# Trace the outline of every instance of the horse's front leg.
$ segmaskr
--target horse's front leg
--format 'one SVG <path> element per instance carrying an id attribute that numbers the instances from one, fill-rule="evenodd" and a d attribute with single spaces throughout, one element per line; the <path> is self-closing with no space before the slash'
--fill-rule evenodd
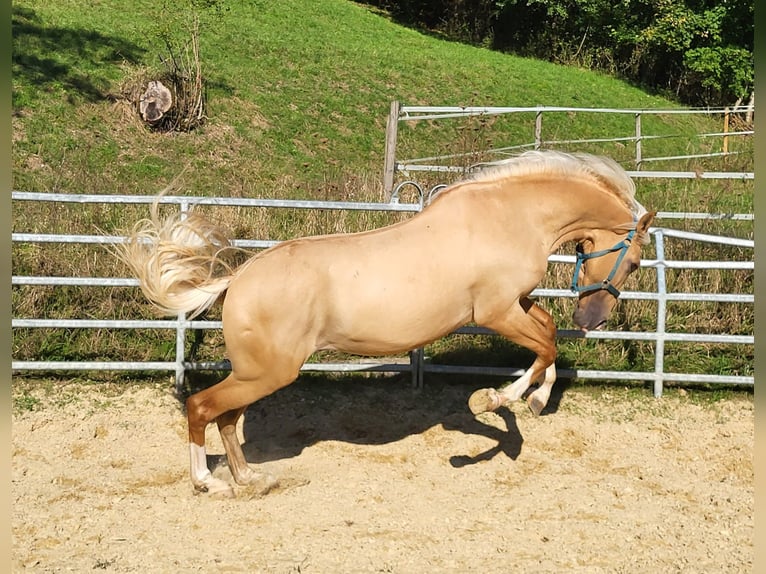
<path id="1" fill-rule="evenodd" d="M 512 341 L 533 351 L 537 356 L 531 367 L 515 382 L 501 390 L 491 389 L 481 389 L 473 393 L 469 400 L 469 407 L 474 414 L 495 410 L 505 403 L 520 399 L 532 384 L 538 381 L 544 375 L 543 384 L 527 398 L 528 406 L 534 414 L 539 415 L 545 407 L 549 399 L 552 387 L 556 379 L 556 369 L 555 365 L 556 351 L 555 341 L 556 335 L 555 325 L 550 315 L 527 298 L 519 300 L 519 306 L 513 308 L 512 312 L 501 318 L 484 324 Z"/>

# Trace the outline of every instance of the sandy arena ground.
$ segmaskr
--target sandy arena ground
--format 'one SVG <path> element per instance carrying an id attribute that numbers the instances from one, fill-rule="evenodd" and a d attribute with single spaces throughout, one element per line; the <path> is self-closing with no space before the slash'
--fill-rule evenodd
<path id="1" fill-rule="evenodd" d="M 713 402 L 696 400 L 696 393 L 668 392 L 661 400 L 616 386 L 586 392 L 576 385 L 562 391 L 539 419 L 520 403 L 474 418 L 465 404 L 475 386 L 427 381 L 425 390 L 417 394 L 403 378 L 352 382 L 299 382 L 252 406 L 239 428 L 248 460 L 275 475 L 280 484 L 267 494 L 237 487 L 235 499 L 220 500 L 193 495 L 189 480 L 185 416 L 168 386 L 135 385 L 119 390 L 102 385 L 64 385 L 54 392 L 15 384 L 14 393 L 29 408 L 16 411 L 13 418 L 12 485 L 13 572 L 77 572 L 424 573 L 735 573 L 752 571 L 754 552 L 753 394 Z M 215 425 L 208 428 L 209 454 L 217 476 L 229 477 Z"/>

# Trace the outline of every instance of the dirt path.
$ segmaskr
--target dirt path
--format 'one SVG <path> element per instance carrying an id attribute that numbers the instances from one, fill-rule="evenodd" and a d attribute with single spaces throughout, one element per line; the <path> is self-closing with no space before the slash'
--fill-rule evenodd
<path id="1" fill-rule="evenodd" d="M 707 404 L 674 393 L 659 400 L 617 388 L 589 393 L 569 388 L 550 412 L 537 419 L 522 404 L 474 419 L 465 405 L 472 387 L 431 383 L 422 394 L 413 393 L 406 382 L 311 383 L 297 383 L 252 407 L 240 427 L 248 460 L 260 464 L 279 479 L 279 487 L 264 496 L 238 487 L 236 499 L 214 500 L 190 494 L 185 419 L 175 398 L 158 387 L 136 386 L 117 393 L 95 386 L 66 386 L 53 393 L 23 388 L 23 403 L 34 409 L 17 412 L 13 417 L 12 484 L 13 572 L 248 572 L 279 573 L 431 572 L 530 573 L 731 573 L 752 571 L 754 504 L 753 448 L 754 414 L 752 395 Z M 209 427 L 209 451 L 217 461 L 222 450 L 216 429 Z M 215 473 L 224 477 L 229 473 L 223 464 Z"/>

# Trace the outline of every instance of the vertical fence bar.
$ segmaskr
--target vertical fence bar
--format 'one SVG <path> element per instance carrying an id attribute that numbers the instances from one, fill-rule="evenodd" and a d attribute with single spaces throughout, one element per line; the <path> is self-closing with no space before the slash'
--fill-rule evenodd
<path id="1" fill-rule="evenodd" d="M 175 386 L 176 392 L 179 396 L 183 393 L 183 389 L 185 380 L 185 369 L 184 365 L 185 361 L 185 327 L 186 315 L 182 312 L 177 316 L 178 326 L 176 330 L 176 354 L 175 359 L 176 363 L 175 372 Z"/>
<path id="2" fill-rule="evenodd" d="M 386 133 L 384 155 L 384 162 L 383 185 L 386 198 L 390 199 L 394 184 L 394 178 L 396 167 L 396 146 L 398 134 L 398 121 L 400 110 L 400 103 L 397 101 L 391 101 L 390 110 L 386 125 Z"/>
<path id="3" fill-rule="evenodd" d="M 535 140 L 534 149 L 539 150 L 542 144 L 542 117 L 543 113 L 542 109 L 538 108 L 535 119 L 535 132 L 534 136 Z"/>
<path id="4" fill-rule="evenodd" d="M 412 388 L 419 390 L 423 389 L 423 375 L 424 369 L 423 365 L 424 361 L 424 350 L 422 347 L 410 351 L 410 360 L 412 383 Z"/>
<path id="5" fill-rule="evenodd" d="M 657 276 L 657 291 L 658 295 L 657 306 L 657 317 L 655 351 L 655 372 L 654 387 L 653 391 L 656 398 L 661 397 L 663 391 L 664 375 L 664 362 L 667 307 L 666 269 L 665 262 L 664 237 L 661 229 L 657 229 L 654 235 L 655 239 L 657 266 L 656 270 Z"/>
<path id="6" fill-rule="evenodd" d="M 185 379 L 185 352 L 186 330 L 186 314 L 182 312 L 177 315 L 176 341 L 175 358 L 176 363 L 175 370 L 175 390 L 178 395 L 182 395 Z M 180 203 L 181 218 L 184 219 L 188 216 L 189 204 L 186 200 Z"/>
<path id="7" fill-rule="evenodd" d="M 642 144 L 641 135 L 642 131 L 641 120 L 641 116 L 640 112 L 635 114 L 635 155 L 636 153 L 635 161 L 635 165 L 637 170 L 641 170 L 642 158 Z"/>
<path id="8" fill-rule="evenodd" d="M 727 106 L 724 111 L 723 141 L 722 146 L 722 151 L 725 159 L 726 155 L 728 152 L 728 136 L 730 120 L 730 111 Z"/>

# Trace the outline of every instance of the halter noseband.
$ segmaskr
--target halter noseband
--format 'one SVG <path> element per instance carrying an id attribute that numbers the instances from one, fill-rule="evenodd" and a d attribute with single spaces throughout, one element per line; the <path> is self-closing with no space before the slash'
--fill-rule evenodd
<path id="1" fill-rule="evenodd" d="M 574 273 L 571 285 L 571 289 L 573 293 L 583 293 L 592 291 L 605 290 L 616 298 L 620 296 L 620 291 L 612 284 L 612 280 L 624 257 L 628 249 L 635 234 L 635 230 L 631 230 L 624 239 L 608 249 L 598 251 L 589 253 L 584 253 L 580 244 L 577 245 L 576 262 Z M 585 286 L 580 286 L 577 284 L 580 270 L 582 265 L 585 261 L 606 255 L 616 251 L 620 251 L 619 255 L 609 275 L 601 283 L 595 283 Z"/>

